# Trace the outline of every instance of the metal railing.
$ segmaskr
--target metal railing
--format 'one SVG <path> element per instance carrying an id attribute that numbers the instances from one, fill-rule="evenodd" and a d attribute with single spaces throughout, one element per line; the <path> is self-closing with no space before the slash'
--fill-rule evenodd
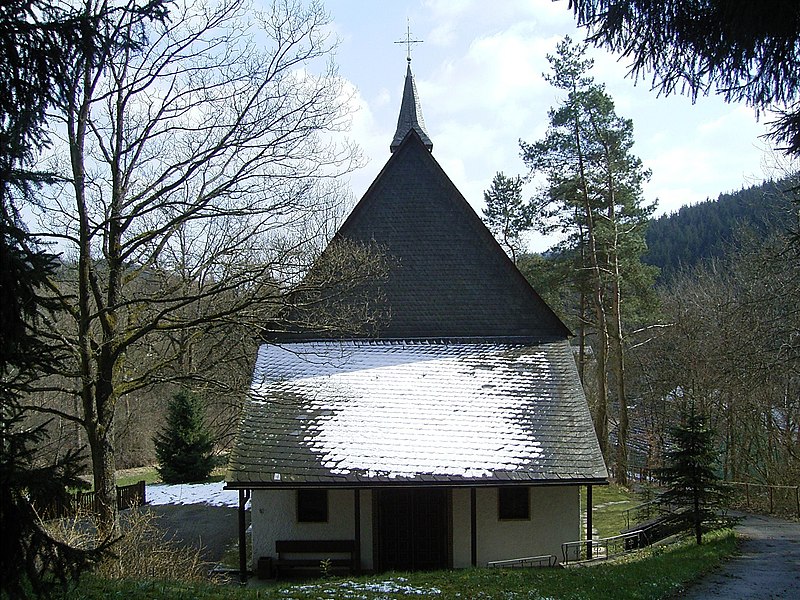
<path id="1" fill-rule="evenodd" d="M 764 512 L 771 514 L 793 515 L 800 518 L 800 486 L 776 485 L 741 482 L 728 482 L 734 489 L 732 506 L 744 508 L 749 511 Z"/>
<path id="2" fill-rule="evenodd" d="M 595 560 L 606 559 L 621 555 L 648 545 L 649 541 L 645 530 L 638 530 L 614 536 L 603 538 L 562 543 L 563 564 Z"/>
<path id="3" fill-rule="evenodd" d="M 492 561 L 488 562 L 487 566 L 491 568 L 528 568 L 555 567 L 557 564 L 557 557 L 553 555 L 541 555 L 539 556 L 525 557 L 521 558 L 504 560 Z"/>

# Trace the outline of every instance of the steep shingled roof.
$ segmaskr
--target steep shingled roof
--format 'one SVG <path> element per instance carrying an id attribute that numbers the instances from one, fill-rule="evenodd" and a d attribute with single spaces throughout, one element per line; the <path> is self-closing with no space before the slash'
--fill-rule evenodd
<path id="1" fill-rule="evenodd" d="M 433 144 L 426 130 L 423 117 L 420 103 L 411 69 L 410 62 L 409 62 L 406 75 L 400 111 L 396 131 L 389 150 L 393 153 L 397 150 L 409 131 L 413 130 L 418 133 L 428 151 L 432 151 Z"/>
<path id="2" fill-rule="evenodd" d="M 368 244 L 378 243 L 393 260 L 388 279 L 380 284 L 390 312 L 390 320 L 378 333 L 378 338 L 410 338 L 512 336 L 569 336 L 569 330 L 531 287 L 426 147 L 415 130 L 411 130 L 340 229 L 337 237 Z"/>
<path id="3" fill-rule="evenodd" d="M 412 485 L 507 485 L 603 483 L 607 475 L 567 336 L 570 332 L 524 278 L 435 159 L 425 131 L 411 125 L 393 145 L 390 159 L 337 233 L 328 250 L 345 241 L 384 251 L 388 257 L 388 275 L 368 283 L 370 296 L 389 316 L 368 334 L 344 336 L 317 327 L 285 335 L 260 348 L 248 401 L 229 463 L 228 488 L 253 488 Z M 406 83 L 417 116 L 416 93 L 408 72 Z M 325 297 L 312 309 L 325 313 Z M 405 93 L 400 122 L 408 103 Z"/>

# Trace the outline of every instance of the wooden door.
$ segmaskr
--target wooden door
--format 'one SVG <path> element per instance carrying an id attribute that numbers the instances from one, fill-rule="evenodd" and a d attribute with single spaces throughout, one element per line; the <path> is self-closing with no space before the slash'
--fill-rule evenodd
<path id="1" fill-rule="evenodd" d="M 416 489 L 392 489 L 378 490 L 376 494 L 376 565 L 378 570 L 429 570 L 447 568 L 450 564 L 449 554 L 450 540 L 450 496 L 447 490 L 414 488 Z"/>

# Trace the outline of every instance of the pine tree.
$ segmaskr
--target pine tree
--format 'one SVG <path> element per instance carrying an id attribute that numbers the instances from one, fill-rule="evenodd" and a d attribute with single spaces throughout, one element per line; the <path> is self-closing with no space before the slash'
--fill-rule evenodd
<path id="1" fill-rule="evenodd" d="M 511 178 L 505 176 L 502 172 L 498 172 L 493 179 L 490 189 L 484 192 L 486 207 L 483 211 L 484 220 L 498 241 L 509 254 L 510 258 L 516 263 L 519 255 L 524 248 L 521 237 L 524 232 L 532 228 L 533 224 L 533 207 L 522 199 L 522 179 L 518 176 Z"/>
<path id="2" fill-rule="evenodd" d="M 665 453 L 668 466 L 659 470 L 658 474 L 666 489 L 657 499 L 662 506 L 687 506 L 691 508 L 690 519 L 698 546 L 702 541 L 703 524 L 713 517 L 717 509 L 723 506 L 727 497 L 727 489 L 716 472 L 715 465 L 717 458 L 713 432 L 706 424 L 704 416 L 696 411 L 693 403 L 681 416 L 681 422 L 669 430 L 674 446 Z"/>
<path id="3" fill-rule="evenodd" d="M 168 406 L 167 422 L 165 428 L 154 438 L 156 453 L 159 463 L 158 471 L 164 483 L 183 483 L 200 481 L 208 477 L 213 468 L 214 462 L 212 452 L 214 443 L 204 421 L 204 407 L 199 397 L 188 390 L 182 390 L 174 395 Z"/>
<path id="4" fill-rule="evenodd" d="M 640 258 L 646 252 L 645 229 L 655 206 L 644 201 L 642 186 L 650 174 L 633 152 L 633 122 L 617 115 L 613 100 L 591 75 L 592 61 L 585 57 L 585 47 L 574 43 L 568 36 L 558 44 L 556 55 L 547 55 L 553 71 L 545 79 L 567 96 L 549 113 L 550 124 L 543 138 L 535 143 L 520 142 L 523 160 L 533 175 L 542 175 L 547 181 L 534 198 L 537 229 L 543 233 L 558 232 L 567 236 L 560 248 L 571 250 L 579 261 L 573 272 L 573 286 L 579 296 L 579 373 L 584 374 L 585 347 L 589 334 L 593 334 L 593 354 L 596 367 L 593 416 L 600 447 L 606 460 L 610 460 L 609 440 L 610 410 L 615 403 L 618 409 L 615 460 L 617 482 L 627 484 L 629 430 L 627 413 L 626 360 L 628 325 L 647 304 L 655 274 L 652 268 L 642 264 Z"/>

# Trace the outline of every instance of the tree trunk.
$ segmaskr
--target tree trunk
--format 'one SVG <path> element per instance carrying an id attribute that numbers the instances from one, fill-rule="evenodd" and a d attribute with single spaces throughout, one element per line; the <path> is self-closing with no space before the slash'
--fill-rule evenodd
<path id="1" fill-rule="evenodd" d="M 595 428 L 600 448 L 604 458 L 608 461 L 608 425 L 607 364 L 608 330 L 606 320 L 603 292 L 602 278 L 597 249 L 594 215 L 591 204 L 581 139 L 581 125 L 576 115 L 573 132 L 575 139 L 579 168 L 581 198 L 587 229 L 588 257 L 592 274 L 593 302 L 597 340 L 596 345 L 596 369 L 597 395 L 595 407 Z"/>
<path id="2" fill-rule="evenodd" d="M 113 420 L 109 420 L 109 427 L 94 423 L 89 427 L 87 436 L 90 443 L 98 523 L 102 535 L 116 537 L 119 532 L 119 515 L 117 501 L 115 471 L 116 473 L 115 451 L 113 439 Z"/>

